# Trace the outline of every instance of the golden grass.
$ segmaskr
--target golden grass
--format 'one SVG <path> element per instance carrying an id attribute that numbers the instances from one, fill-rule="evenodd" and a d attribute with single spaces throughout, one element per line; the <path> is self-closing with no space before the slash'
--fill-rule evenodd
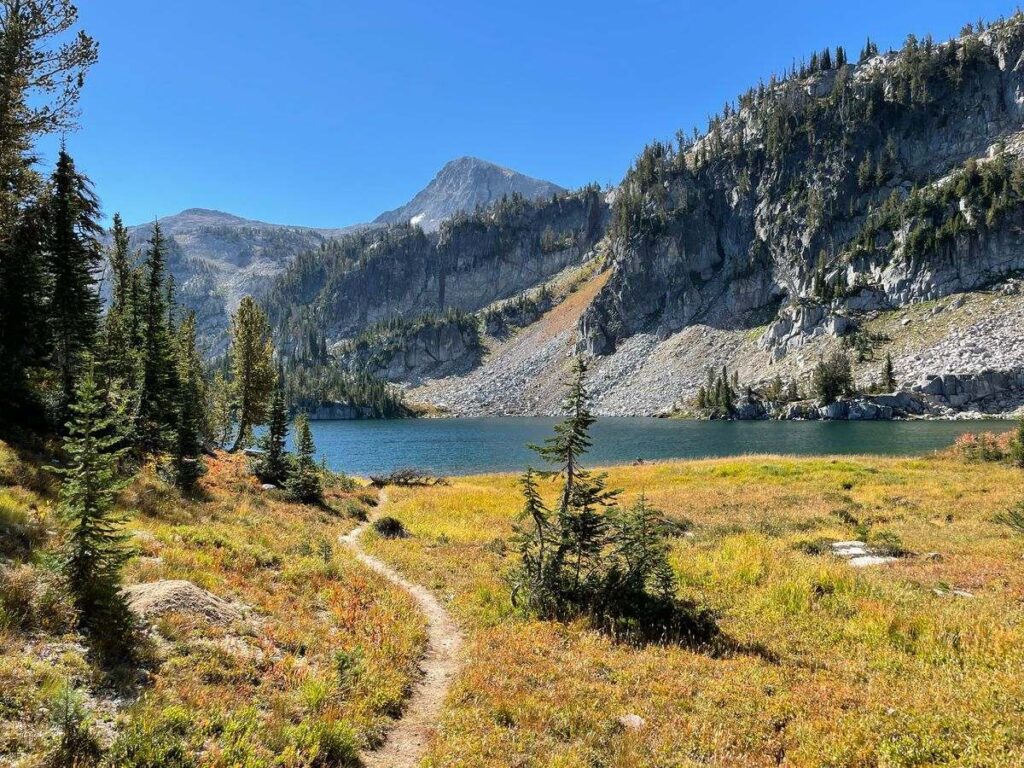
<path id="1" fill-rule="evenodd" d="M 503 549 L 519 504 L 514 477 L 505 475 L 460 478 L 448 487 L 393 490 L 390 510 L 414 535 L 407 540 L 368 539 L 368 547 L 447 599 L 468 632 L 468 664 L 451 697 L 441 729 L 426 764 L 432 766 L 809 766 L 999 766 L 1024 764 L 1024 542 L 991 518 L 1024 498 L 1024 473 L 997 464 L 966 464 L 953 458 L 752 458 L 671 463 L 610 470 L 610 486 L 622 488 L 627 503 L 643 491 L 655 506 L 693 523 L 692 536 L 675 539 L 672 554 L 682 593 L 719 611 L 721 628 L 742 650 L 719 657 L 677 646 L 632 647 L 618 644 L 580 624 L 565 626 L 525 619 L 513 611 L 503 574 L 514 557 Z M 842 540 L 884 532 L 894 533 L 913 554 L 895 564 L 858 571 L 828 554 L 811 554 L 819 540 Z M 647 724 L 634 732 L 617 725 L 617 716 L 638 713 Z M 950 595 L 950 588 L 970 590 L 972 598 Z"/>

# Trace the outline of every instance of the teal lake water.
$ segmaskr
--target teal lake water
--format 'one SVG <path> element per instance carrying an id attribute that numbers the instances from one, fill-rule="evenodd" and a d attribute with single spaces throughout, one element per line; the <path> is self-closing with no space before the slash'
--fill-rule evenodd
<path id="1" fill-rule="evenodd" d="M 1006 421 L 971 422 L 916 421 L 912 422 L 802 422 L 796 421 L 706 422 L 644 418 L 600 418 L 593 428 L 594 447 L 586 462 L 590 466 L 630 463 L 639 457 L 647 461 L 662 459 L 717 457 L 763 453 L 807 455 L 839 454 L 916 455 L 944 448 L 965 432 L 1010 430 L 1013 425 Z M 446 475 L 522 470 L 529 464 L 538 465 L 538 459 L 526 446 L 550 436 L 555 418 L 478 418 L 369 421 L 321 421 L 311 423 L 318 452 L 332 469 L 358 475 L 385 473 L 401 467 L 415 467 Z"/>

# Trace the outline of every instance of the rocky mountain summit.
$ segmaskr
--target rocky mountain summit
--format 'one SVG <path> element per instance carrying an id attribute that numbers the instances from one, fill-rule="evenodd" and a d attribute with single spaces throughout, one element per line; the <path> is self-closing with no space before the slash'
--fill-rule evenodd
<path id="1" fill-rule="evenodd" d="M 444 221 L 459 213 L 470 213 L 490 205 L 505 196 L 519 195 L 528 200 L 538 200 L 562 193 L 566 190 L 552 183 L 534 178 L 474 157 L 461 157 L 446 164 L 430 183 L 408 203 L 394 210 L 382 214 L 374 220 L 373 224 L 413 224 L 428 232 L 436 231 Z"/>

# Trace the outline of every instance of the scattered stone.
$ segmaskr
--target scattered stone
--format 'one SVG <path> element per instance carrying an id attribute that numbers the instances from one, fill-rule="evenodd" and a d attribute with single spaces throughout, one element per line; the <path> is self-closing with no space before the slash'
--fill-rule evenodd
<path id="1" fill-rule="evenodd" d="M 271 483 L 265 483 L 260 486 L 263 491 L 269 491 L 276 490 L 277 486 Z"/>
<path id="2" fill-rule="evenodd" d="M 634 731 L 642 729 L 646 725 L 646 721 L 638 715 L 630 713 L 619 716 L 617 719 L 618 724 L 627 730 Z"/>
<path id="3" fill-rule="evenodd" d="M 834 542 L 831 546 L 833 554 L 846 560 L 851 567 L 861 568 L 895 562 L 897 558 L 876 554 L 865 542 L 855 541 Z"/>
<path id="4" fill-rule="evenodd" d="M 858 568 L 862 568 L 894 562 L 898 559 L 890 556 L 868 555 L 864 555 L 851 558 L 848 562 L 851 567 Z"/>

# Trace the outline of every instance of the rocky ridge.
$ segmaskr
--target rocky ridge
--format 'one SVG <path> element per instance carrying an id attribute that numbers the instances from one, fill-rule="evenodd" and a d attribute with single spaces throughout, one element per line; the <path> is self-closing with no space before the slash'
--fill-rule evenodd
<path id="1" fill-rule="evenodd" d="M 461 157 L 446 164 L 428 185 L 403 206 L 380 215 L 372 222 L 379 225 L 398 224 L 412 224 L 430 233 L 438 230 L 442 222 L 460 213 L 470 213 L 490 205 L 505 196 L 520 195 L 528 200 L 539 200 L 567 192 L 563 188 L 549 182 L 537 179 L 474 157 Z"/>

